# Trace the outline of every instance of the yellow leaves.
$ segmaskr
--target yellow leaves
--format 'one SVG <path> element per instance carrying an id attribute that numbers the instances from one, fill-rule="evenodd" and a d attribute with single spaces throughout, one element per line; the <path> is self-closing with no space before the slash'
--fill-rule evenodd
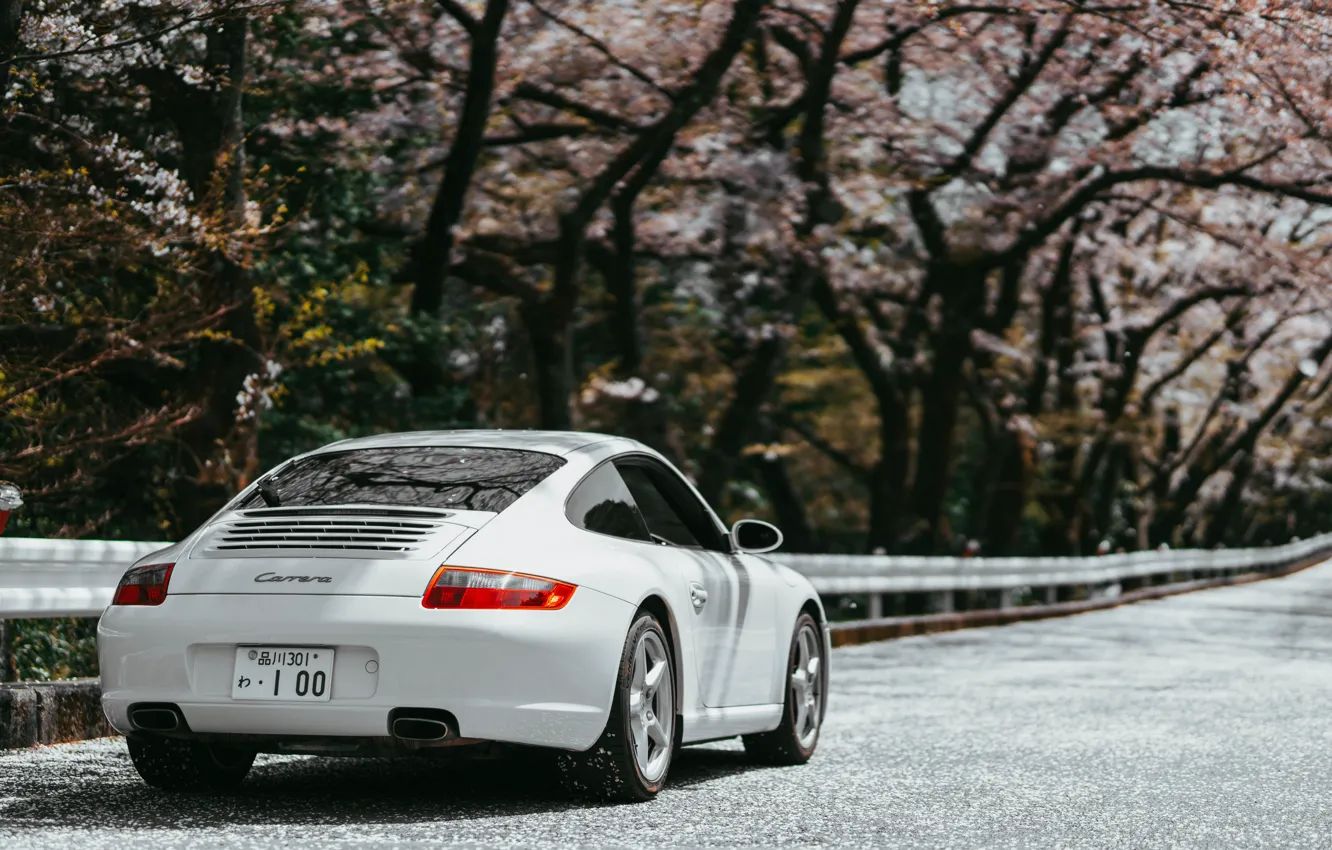
<path id="1" fill-rule="evenodd" d="M 236 342 L 229 332 L 212 329 L 201 329 L 203 330 L 193 331 L 187 334 L 186 338 L 190 340 L 204 340 L 214 342 Z"/>
<path id="2" fill-rule="evenodd" d="M 305 361 L 307 366 L 325 366 L 336 363 L 367 356 L 385 347 L 385 342 L 376 338 L 368 338 L 349 344 L 340 343 L 331 349 L 326 349 L 317 353 Z"/>
<path id="3" fill-rule="evenodd" d="M 307 329 L 300 337 L 298 345 L 306 345 L 314 343 L 332 336 L 334 330 L 329 326 L 325 324 Z"/>
<path id="4" fill-rule="evenodd" d="M 261 326 L 266 325 L 276 311 L 276 302 L 262 286 L 254 286 L 252 290 L 254 301 L 253 307 L 256 320 Z"/>
<path id="5" fill-rule="evenodd" d="M 368 357 L 385 348 L 388 343 L 379 338 L 351 339 L 330 320 L 330 309 L 362 297 L 364 288 L 370 285 L 370 269 L 362 264 L 337 283 L 318 282 L 287 304 L 280 321 L 271 321 L 267 324 L 271 332 L 271 356 L 281 362 L 295 362 L 308 367 L 320 367 Z M 270 294 L 256 292 L 256 300 L 263 299 L 267 317 L 273 320 L 277 315 L 277 305 Z M 276 405 L 287 391 L 279 383 L 268 394 Z"/>

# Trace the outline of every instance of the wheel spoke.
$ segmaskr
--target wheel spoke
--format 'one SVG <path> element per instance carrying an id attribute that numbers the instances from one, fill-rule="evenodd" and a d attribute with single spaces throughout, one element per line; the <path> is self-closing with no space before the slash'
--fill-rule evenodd
<path id="1" fill-rule="evenodd" d="M 646 673 L 643 683 L 644 688 L 648 695 L 654 694 L 658 687 L 666 670 L 666 663 L 659 661 Z"/>
<path id="2" fill-rule="evenodd" d="M 809 680 L 806 671 L 802 669 L 799 669 L 792 674 L 791 684 L 793 691 L 797 698 L 803 699 L 809 688 Z"/>
<path id="3" fill-rule="evenodd" d="M 648 763 L 649 743 L 648 729 L 641 714 L 633 714 L 630 718 L 630 724 L 632 733 L 636 759 L 640 767 L 646 767 Z"/>
<path id="4" fill-rule="evenodd" d="M 646 726 L 646 732 L 649 739 L 661 748 L 666 748 L 669 744 L 668 736 L 660 717 L 654 716 L 653 720 Z"/>
<path id="5" fill-rule="evenodd" d="M 817 681 L 820 664 L 821 659 L 817 656 L 813 656 L 806 665 L 805 669 L 808 679 L 812 682 Z"/>
<path id="6" fill-rule="evenodd" d="M 808 720 L 808 703 L 803 699 L 798 699 L 795 706 L 796 708 L 795 729 L 797 736 L 803 737 L 805 733 Z"/>
<path id="7" fill-rule="evenodd" d="M 641 641 L 635 649 L 631 678 L 631 690 L 643 691 L 648 664 L 646 658 L 646 648 L 644 643 Z"/>

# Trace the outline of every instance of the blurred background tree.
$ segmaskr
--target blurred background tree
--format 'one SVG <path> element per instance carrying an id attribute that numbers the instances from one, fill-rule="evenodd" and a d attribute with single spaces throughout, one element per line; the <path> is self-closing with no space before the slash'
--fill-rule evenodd
<path id="1" fill-rule="evenodd" d="M 184 536 L 237 489 L 288 456 L 348 436 L 415 428 L 570 427 L 629 434 L 678 461 L 728 519 L 757 514 L 780 523 L 793 550 L 957 553 L 976 540 L 983 554 L 1075 554 L 1122 547 L 1266 544 L 1326 529 L 1331 331 L 1326 284 L 1332 17 L 1306 3 L 1150 3 L 1117 11 L 1069 1 L 868 5 L 855 0 L 728 0 L 635 6 L 523 0 L 180 0 L 107 4 L 88 0 L 0 1 L 0 476 L 22 483 L 29 503 L 10 523 L 9 535 L 170 539 Z"/>

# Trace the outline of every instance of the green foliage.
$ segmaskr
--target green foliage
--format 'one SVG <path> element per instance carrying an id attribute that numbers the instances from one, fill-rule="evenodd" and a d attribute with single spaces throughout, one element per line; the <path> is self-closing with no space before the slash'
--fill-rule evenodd
<path id="1" fill-rule="evenodd" d="M 98 672 L 96 649 L 97 619 L 75 618 L 12 620 L 4 624 L 12 632 L 17 681 L 43 681 L 97 676 Z"/>

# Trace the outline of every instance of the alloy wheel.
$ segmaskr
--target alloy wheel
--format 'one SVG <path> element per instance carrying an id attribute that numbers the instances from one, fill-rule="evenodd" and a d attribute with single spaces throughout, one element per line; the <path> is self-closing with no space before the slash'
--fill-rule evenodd
<path id="1" fill-rule="evenodd" d="M 629 688 L 629 723 L 633 739 L 634 755 L 639 769 L 646 781 L 655 782 L 663 776 L 669 764 L 675 721 L 673 694 L 673 678 L 669 657 L 660 634 L 651 630 L 641 633 L 634 648 L 632 672 Z"/>
<path id="2" fill-rule="evenodd" d="M 794 731 L 800 746 L 807 749 L 812 746 L 819 732 L 823 694 L 823 683 L 821 674 L 822 654 L 821 643 L 813 625 L 805 623 L 798 634 L 794 665 L 790 676 L 791 702 L 795 712 Z"/>

